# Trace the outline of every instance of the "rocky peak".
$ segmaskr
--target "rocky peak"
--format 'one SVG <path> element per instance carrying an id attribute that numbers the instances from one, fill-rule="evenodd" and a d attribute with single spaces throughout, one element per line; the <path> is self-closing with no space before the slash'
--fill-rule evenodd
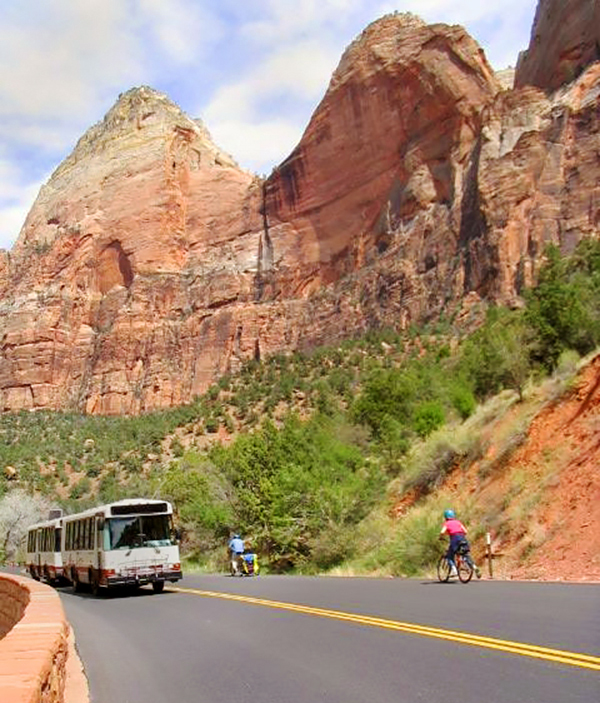
<path id="1" fill-rule="evenodd" d="M 187 136 L 188 141 L 193 141 L 196 149 L 212 157 L 213 161 L 223 165 L 238 167 L 233 158 L 218 148 L 203 123 L 190 118 L 172 101 L 163 93 L 148 86 L 139 86 L 121 94 L 102 120 L 88 130 L 78 142 L 73 152 L 60 166 L 54 174 L 59 176 L 61 171 L 70 169 L 78 161 L 103 152 L 112 146 L 116 146 L 120 149 L 124 148 L 123 141 L 132 143 L 140 141 L 140 136 L 145 142 L 153 137 L 163 141 L 167 134 L 176 132 Z"/>
<path id="2" fill-rule="evenodd" d="M 495 81 L 494 73 L 477 43 L 471 38 L 463 27 L 456 25 L 437 24 L 429 25 L 412 13 L 395 12 L 386 15 L 370 24 L 346 49 L 332 78 L 330 85 L 330 90 L 335 88 L 350 76 L 361 72 L 365 74 L 385 66 L 398 63 L 405 66 L 413 64 L 423 67 L 429 62 L 431 72 L 435 72 L 440 65 L 434 65 L 432 53 L 437 50 L 441 53 L 449 52 L 455 55 L 456 61 L 463 64 L 474 76 L 478 76 L 481 84 Z"/>
<path id="3" fill-rule="evenodd" d="M 394 12 L 385 15 L 369 24 L 348 46 L 341 57 L 339 64 L 332 77 L 332 83 L 341 79 L 355 63 L 357 58 L 366 50 L 388 54 L 388 58 L 396 55 L 395 44 L 405 36 L 414 36 L 415 32 L 428 26 L 419 16 L 409 13 Z"/>
<path id="4" fill-rule="evenodd" d="M 61 163 L 41 190 L 26 220 L 13 250 L 14 264 L 18 266 L 19 259 L 28 257 L 31 250 L 44 251 L 62 236 L 101 231 L 105 226 L 109 195 L 123 204 L 120 218 L 142 221 L 138 216 L 142 203 L 148 204 L 149 191 L 142 193 L 142 183 L 149 179 L 167 195 L 154 193 L 155 201 L 150 208 L 154 213 L 151 218 L 169 222 L 169 212 L 176 212 L 180 224 L 176 229 L 182 233 L 186 228 L 180 218 L 185 211 L 183 204 L 191 173 L 218 168 L 236 172 L 244 182 L 253 177 L 241 170 L 233 159 L 216 145 L 202 121 L 192 119 L 164 94 L 147 86 L 140 86 L 121 94 L 104 118 L 86 131 L 70 155 Z M 165 253 L 173 250 L 173 241 L 165 241 L 164 246 L 166 266 L 175 265 Z M 168 227 L 161 227 L 162 234 L 170 239 L 172 233 Z M 120 229 L 129 230 L 120 223 L 112 235 L 120 236 Z M 182 254 L 176 253 L 175 258 L 180 261 Z"/>

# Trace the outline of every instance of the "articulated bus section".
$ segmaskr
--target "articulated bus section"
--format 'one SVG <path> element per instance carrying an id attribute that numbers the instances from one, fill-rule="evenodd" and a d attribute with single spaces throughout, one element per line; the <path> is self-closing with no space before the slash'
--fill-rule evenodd
<path id="1" fill-rule="evenodd" d="M 59 583 L 63 578 L 63 572 L 61 548 L 62 520 L 58 518 L 33 525 L 29 528 L 27 538 L 27 568 L 32 578 L 38 580 L 43 579 L 50 584 Z"/>
<path id="2" fill-rule="evenodd" d="M 166 501 L 142 499 L 129 499 L 101 506 L 78 514 L 65 516 L 55 521 L 55 552 L 41 551 L 50 544 L 44 537 L 47 523 L 32 526 L 29 531 L 27 546 L 28 569 L 33 578 L 44 578 L 53 583 L 49 577 L 51 560 L 60 561 L 61 575 L 73 584 L 76 591 L 85 583 L 96 594 L 100 589 L 126 585 L 135 586 L 151 584 L 155 592 L 162 592 L 167 581 L 175 582 L 182 577 L 178 543 L 174 532 L 172 505 Z"/>

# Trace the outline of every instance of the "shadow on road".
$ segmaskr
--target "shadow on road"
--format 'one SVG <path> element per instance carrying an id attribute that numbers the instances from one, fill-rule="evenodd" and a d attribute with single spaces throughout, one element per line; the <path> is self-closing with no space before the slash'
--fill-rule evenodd
<path id="1" fill-rule="evenodd" d="M 71 585 L 57 587 L 55 590 L 59 593 L 72 596 L 86 600 L 105 600 L 129 598 L 143 598 L 152 596 L 161 597 L 178 595 L 174 592 L 166 590 L 159 594 L 154 593 L 151 588 L 137 587 L 116 587 L 109 590 L 101 588 L 98 595 L 91 594 L 90 588 L 82 585 L 80 591 L 75 591 Z"/>

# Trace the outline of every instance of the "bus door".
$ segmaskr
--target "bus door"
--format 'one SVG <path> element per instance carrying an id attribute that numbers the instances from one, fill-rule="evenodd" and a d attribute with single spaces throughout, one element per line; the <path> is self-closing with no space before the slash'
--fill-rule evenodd
<path id="1" fill-rule="evenodd" d="M 36 532 L 36 543 L 35 564 L 38 577 L 42 577 L 43 573 L 42 562 L 43 564 L 42 553 L 45 549 L 44 540 L 44 530 L 40 527 Z"/>
<path id="2" fill-rule="evenodd" d="M 95 533 L 96 533 L 95 542 L 95 552 L 94 565 L 100 574 L 105 567 L 104 562 L 104 533 L 105 519 L 103 514 L 98 514 L 95 519 L 96 528 Z"/>

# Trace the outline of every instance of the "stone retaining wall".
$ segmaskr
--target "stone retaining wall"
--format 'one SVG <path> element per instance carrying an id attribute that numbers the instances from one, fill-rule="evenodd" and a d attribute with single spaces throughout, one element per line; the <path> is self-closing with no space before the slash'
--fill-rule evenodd
<path id="1" fill-rule="evenodd" d="M 29 579 L 14 575 L 0 574 L 0 703 L 64 703 L 69 627 L 58 595 L 52 588 Z"/>

